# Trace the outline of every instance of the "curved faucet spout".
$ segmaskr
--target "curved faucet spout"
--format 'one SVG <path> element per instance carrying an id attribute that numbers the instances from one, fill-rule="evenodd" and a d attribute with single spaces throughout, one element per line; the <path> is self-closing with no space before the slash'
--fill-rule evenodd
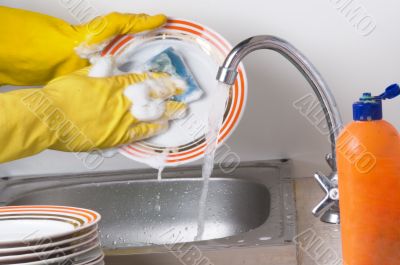
<path id="1" fill-rule="evenodd" d="M 254 51 L 264 49 L 274 50 L 282 55 L 286 58 L 300 71 L 310 84 L 323 110 L 329 131 L 329 136 L 331 148 L 331 154 L 327 155 L 327 160 L 333 172 L 329 175 L 334 184 L 337 182 L 336 153 L 336 139 L 343 126 L 340 114 L 334 98 L 329 88 L 317 70 L 305 56 L 293 46 L 285 40 L 273 36 L 265 35 L 248 38 L 235 46 L 226 58 L 224 63 L 219 69 L 217 77 L 218 81 L 226 84 L 233 85 L 238 74 L 237 69 L 240 63 L 245 56 Z M 332 201 L 321 203 L 312 211 L 316 215 L 320 215 L 328 206 L 332 206 L 333 203 L 338 204 Z M 337 185 L 335 185 L 337 190 Z"/>

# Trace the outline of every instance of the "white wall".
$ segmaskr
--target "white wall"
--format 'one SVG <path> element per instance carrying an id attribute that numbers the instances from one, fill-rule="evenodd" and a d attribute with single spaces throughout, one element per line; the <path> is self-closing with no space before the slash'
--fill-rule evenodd
<path id="1" fill-rule="evenodd" d="M 185 18 L 200 22 L 218 31 L 234 44 L 250 36 L 258 34 L 271 34 L 287 39 L 311 59 L 330 85 L 339 105 L 345 122 L 351 120 L 351 104 L 365 89 L 378 94 L 389 84 L 398 81 L 400 52 L 400 2 L 393 0 L 380 1 L 366 0 L 354 0 L 353 4 L 357 3 L 376 21 L 376 29 L 368 36 L 362 36 L 335 6 L 349 0 L 279 0 L 247 0 L 242 2 L 229 0 L 169 0 L 138 0 L 134 1 L 122 0 L 104 1 L 96 0 L 88 1 L 103 14 L 113 10 L 128 12 L 166 13 L 170 16 Z M 248 73 L 250 90 L 246 112 L 238 128 L 227 143 L 237 152 L 243 161 L 291 157 L 296 164 L 295 176 L 310 176 L 314 170 L 327 170 L 323 157 L 329 150 L 329 144 L 326 137 L 321 135 L 313 126 L 292 107 L 292 102 L 311 91 L 303 77 L 281 56 L 270 51 L 262 51 L 248 57 L 245 61 Z M 47 151 L 34 157 L 0 165 L 0 175 L 5 176 L 29 174 L 80 171 L 85 170 L 81 162 L 70 154 Z M 0 0 L 0 4 L 28 9 L 57 16 L 75 23 L 73 16 L 60 4 L 60 0 L 42 0 L 38 1 L 22 0 Z M 98 170 L 104 170 L 141 167 L 142 166 L 119 156 L 105 162 Z M 396 118 L 399 111 L 399 104 L 395 100 L 385 104 L 385 117 L 399 127 L 400 121 Z"/>

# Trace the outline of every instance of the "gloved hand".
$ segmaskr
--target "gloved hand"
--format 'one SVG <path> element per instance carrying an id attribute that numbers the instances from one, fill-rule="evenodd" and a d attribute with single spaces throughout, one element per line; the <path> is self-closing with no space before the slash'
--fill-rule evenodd
<path id="1" fill-rule="evenodd" d="M 28 11 L 0 6 L 0 85 L 8 84 L 15 85 L 44 85 L 53 78 L 70 73 L 89 65 L 88 61 L 79 57 L 76 50 L 86 53 L 101 50 L 114 36 L 122 34 L 131 34 L 156 28 L 163 25 L 166 21 L 165 15 L 150 16 L 143 14 L 138 15 L 132 14 L 111 13 L 105 16 L 99 17 L 86 24 L 73 26 L 60 19 L 45 15 Z"/>
<path id="2" fill-rule="evenodd" d="M 181 117 L 187 106 L 183 103 L 166 100 L 182 92 L 185 86 L 184 82 L 172 79 L 166 74 L 145 73 L 141 74 L 132 74 L 101 78 L 88 77 L 88 68 L 57 78 L 42 89 L 23 89 L 0 94 L 0 140 L 1 144 L 0 157 L 0 163 L 36 154 L 48 148 L 56 150 L 77 152 L 109 148 L 150 137 L 162 131 L 168 127 L 168 120 Z M 132 115 L 136 113 L 142 120 Z M 130 98 L 137 100 L 137 102 L 131 102 Z"/>

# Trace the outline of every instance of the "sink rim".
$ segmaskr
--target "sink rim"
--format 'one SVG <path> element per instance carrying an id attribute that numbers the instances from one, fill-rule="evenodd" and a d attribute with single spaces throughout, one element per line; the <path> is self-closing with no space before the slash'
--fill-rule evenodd
<path id="1" fill-rule="evenodd" d="M 233 174 L 223 175 L 219 176 L 217 168 L 215 175 L 218 177 L 211 177 L 212 181 L 217 180 L 243 182 L 263 186 L 270 192 L 272 188 L 279 190 L 280 195 L 275 195 L 275 199 L 279 200 L 282 212 L 283 229 L 282 234 L 279 238 L 275 238 L 268 241 L 256 240 L 272 228 L 268 226 L 268 220 L 258 227 L 248 232 L 227 237 L 193 242 L 159 245 L 151 245 L 139 247 L 131 247 L 116 249 L 105 249 L 106 255 L 125 255 L 151 253 L 163 253 L 176 251 L 184 244 L 189 244 L 204 250 L 219 249 L 217 248 L 253 247 L 265 245 L 277 245 L 292 244 L 291 240 L 295 234 L 295 225 L 283 217 L 287 213 L 291 215 L 291 219 L 296 220 L 295 213 L 293 181 L 290 177 L 291 160 L 273 160 L 269 161 L 243 162 L 239 167 L 243 170 L 247 168 L 258 169 L 271 169 L 277 172 L 275 176 L 248 178 L 238 177 Z M 150 170 L 136 170 L 132 171 L 106 172 L 87 174 L 73 174 L 54 177 L 44 176 L 36 177 L 20 178 L 16 180 L 8 180 L 2 191 L 9 191 L 22 186 L 29 186 L 34 189 L 28 193 L 24 192 L 19 193 L 20 196 L 11 196 L 12 192 L 8 194 L 10 197 L 6 200 L 0 196 L 1 200 L 0 204 L 10 203 L 15 200 L 41 190 L 45 190 L 53 188 L 61 188 L 67 186 L 75 186 L 112 183 L 121 183 L 129 181 L 142 182 L 157 182 L 154 176 L 154 171 Z M 177 173 L 185 171 L 198 172 L 202 168 L 196 167 L 187 167 L 176 170 L 168 170 L 166 176 L 165 181 L 200 181 L 201 177 L 176 177 Z M 140 175 L 140 178 L 133 178 L 126 174 L 131 174 Z M 277 184 L 271 186 L 270 178 L 274 178 Z M 175 177 L 168 177 L 168 171 L 173 175 L 175 174 Z M 7 199 L 7 192 L 5 192 L 5 196 Z M 109 175 L 113 175 L 111 179 Z"/>

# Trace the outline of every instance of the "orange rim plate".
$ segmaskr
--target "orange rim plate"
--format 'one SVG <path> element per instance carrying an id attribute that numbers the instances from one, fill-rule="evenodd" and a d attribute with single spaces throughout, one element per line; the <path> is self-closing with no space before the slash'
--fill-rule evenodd
<path id="1" fill-rule="evenodd" d="M 216 64 L 212 66 L 212 76 L 208 75 L 214 82 L 218 67 L 223 64 L 223 61 L 233 47 L 222 36 L 209 28 L 195 22 L 181 19 L 170 19 L 166 25 L 160 29 L 142 34 L 120 36 L 114 39 L 102 52 L 102 56 L 115 56 L 117 60 L 127 54 L 132 47 L 137 47 L 144 44 L 149 45 L 156 42 L 172 42 L 183 43 L 194 46 L 203 52 L 203 57 L 209 57 Z M 193 136 L 189 141 L 171 146 L 155 142 L 151 139 L 134 143 L 120 148 L 120 153 L 133 160 L 146 163 L 154 157 L 163 157 L 167 166 L 174 166 L 198 160 L 204 156 L 207 140 L 205 137 L 205 131 L 200 131 L 200 133 Z M 247 97 L 247 80 L 245 71 L 242 64 L 238 70 L 239 74 L 235 84 L 231 87 L 225 112 L 223 124 L 219 134 L 218 141 L 220 145 L 230 136 L 238 124 L 243 114 Z M 189 126 L 202 126 L 193 121 L 194 124 Z M 202 112 L 208 112 L 203 108 Z M 202 124 L 206 128 L 208 124 Z"/>

